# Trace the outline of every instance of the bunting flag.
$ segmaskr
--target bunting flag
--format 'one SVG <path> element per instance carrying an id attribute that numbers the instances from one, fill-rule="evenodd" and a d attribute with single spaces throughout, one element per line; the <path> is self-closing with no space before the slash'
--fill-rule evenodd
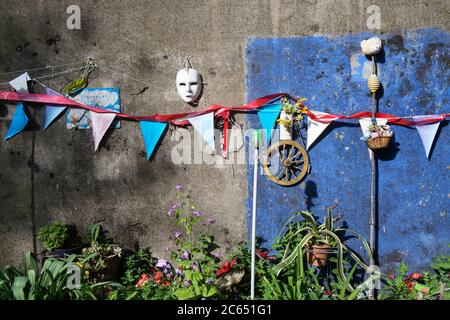
<path id="1" fill-rule="evenodd" d="M 308 111 L 317 117 L 318 116 L 326 116 L 329 118 L 331 117 L 330 122 L 323 123 L 312 119 L 312 117 L 308 117 L 307 122 L 307 149 L 308 151 L 313 144 L 320 136 L 323 132 L 329 125 L 334 119 L 332 121 L 332 115 L 323 112 L 310 110 Z M 334 118 L 337 119 L 337 117 Z"/>
<path id="2" fill-rule="evenodd" d="M 100 143 L 104 135 L 110 126 L 114 119 L 115 119 L 116 115 L 115 113 L 102 113 L 90 112 L 90 115 L 92 123 L 92 128 L 95 150 L 96 151 L 97 150 Z"/>
<path id="3" fill-rule="evenodd" d="M 75 108 L 88 111 L 104 120 L 99 122 L 109 122 L 100 126 L 96 123 L 95 134 L 96 150 L 100 141 L 114 117 L 138 121 L 143 123 L 152 122 L 163 122 L 165 127 L 169 124 L 178 127 L 184 127 L 192 124 L 210 146 L 214 146 L 214 118 L 224 118 L 224 131 L 228 126 L 228 120 L 232 112 L 258 112 L 263 128 L 269 130 L 273 128 L 281 108 L 281 104 L 268 104 L 284 96 L 295 102 L 296 99 L 284 93 L 280 93 L 264 96 L 242 105 L 231 107 L 216 105 L 211 105 L 202 110 L 190 112 L 163 115 L 159 114 L 139 116 L 106 110 L 81 103 L 58 94 L 54 95 L 50 90 L 45 94 L 32 94 L 22 91 L 26 90 L 26 82 L 29 78 L 28 74 L 24 74 L 11 81 L 11 85 L 17 88 L 18 92 L 10 92 L 0 91 L 0 101 L 8 102 L 17 104 L 17 109 L 5 138 L 7 140 L 23 130 L 29 121 L 25 113 L 23 104 L 28 102 L 52 108 Z M 403 118 L 398 116 L 376 112 L 377 124 L 389 123 L 402 126 L 417 127 L 428 157 L 437 131 L 439 127 L 437 123 L 449 117 L 450 113 L 446 113 L 435 115 Z M 371 112 L 367 111 L 358 112 L 351 115 L 330 114 L 316 111 L 306 110 L 310 128 L 308 136 L 307 148 L 309 149 L 323 132 L 326 127 L 319 124 L 327 124 L 339 119 L 359 119 L 364 133 L 370 123 Z M 52 116 L 48 112 L 45 125 L 46 129 L 51 121 Z M 225 158 L 227 154 L 227 140 L 225 138 L 223 152 Z M 151 154 L 154 148 L 151 143 L 147 149 Z M 272 115 L 271 121 L 267 120 L 268 115 Z M 160 138 L 159 131 L 156 138 Z M 268 140 L 271 140 L 268 133 Z"/>
<path id="4" fill-rule="evenodd" d="M 65 111 L 67 107 L 65 106 L 52 106 L 47 104 L 45 105 L 44 122 L 44 126 L 43 130 L 46 130 L 50 125 L 61 113 Z M 59 93 L 49 88 L 46 88 L 46 94 L 52 96 L 61 96 Z"/>
<path id="5" fill-rule="evenodd" d="M 27 93 L 29 92 L 28 89 L 27 81 L 29 81 L 32 79 L 31 78 L 27 72 L 23 73 L 23 74 L 9 82 L 9 84 L 17 91 L 15 92 L 23 93 Z"/>
<path id="6" fill-rule="evenodd" d="M 364 136 L 370 135 L 370 131 L 368 129 L 371 124 L 372 126 L 372 119 L 370 118 L 363 118 L 359 120 L 359 122 Z M 386 125 L 387 123 L 387 119 L 384 119 L 376 118 L 376 121 L 379 126 Z M 368 147 L 369 157 L 371 160 L 374 152 L 369 148 Z"/>
<path id="7" fill-rule="evenodd" d="M 27 125 L 29 120 L 24 110 L 24 107 L 22 103 L 18 103 L 9 128 L 4 139 L 5 141 L 11 138 L 21 132 Z M 19 93 L 28 93 L 28 86 L 27 81 L 31 80 L 30 75 L 26 72 L 8 83 Z"/>
<path id="8" fill-rule="evenodd" d="M 156 146 L 160 140 L 167 126 L 167 123 L 161 122 L 143 121 L 139 121 L 146 151 L 147 156 L 147 160 L 149 160 L 153 153 Z"/>
<path id="9" fill-rule="evenodd" d="M 28 118 L 24 110 L 23 104 L 22 103 L 18 103 L 9 128 L 4 139 L 4 141 L 5 141 L 11 138 L 21 132 L 26 126 L 28 122 Z"/>
<path id="10" fill-rule="evenodd" d="M 258 109 L 258 116 L 259 118 L 267 140 L 268 145 L 269 144 L 272 137 L 273 129 L 274 128 L 280 112 L 282 107 L 282 104 L 271 104 L 273 105 L 268 105 L 264 106 L 260 109 Z"/>
<path id="11" fill-rule="evenodd" d="M 440 125 L 440 122 L 436 122 L 436 123 L 417 126 L 415 126 L 420 136 L 422 143 L 424 147 L 427 158 L 429 158 L 430 151 L 432 147 L 435 137 Z M 415 121 L 419 121 L 431 118 L 436 116 L 433 115 L 423 115 L 419 116 L 413 116 L 413 120 Z"/>
<path id="12" fill-rule="evenodd" d="M 196 131 L 200 134 L 204 141 L 215 151 L 214 136 L 214 113 L 210 112 L 203 115 L 198 116 L 187 119 L 192 125 Z"/>

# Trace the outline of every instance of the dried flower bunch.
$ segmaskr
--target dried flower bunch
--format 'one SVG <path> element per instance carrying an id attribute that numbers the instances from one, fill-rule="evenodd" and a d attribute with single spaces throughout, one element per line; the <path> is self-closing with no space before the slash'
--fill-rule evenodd
<path id="1" fill-rule="evenodd" d="M 390 126 L 388 125 L 383 125 L 373 124 L 368 127 L 369 134 L 367 134 L 360 139 L 366 141 L 382 137 L 392 137 L 393 135 L 393 131 L 392 131 Z"/>
<path id="2" fill-rule="evenodd" d="M 293 127 L 297 123 L 303 122 L 304 115 L 308 110 L 304 103 L 307 99 L 305 98 L 297 97 L 297 100 L 293 105 L 290 101 L 288 97 L 283 97 L 281 100 L 282 106 L 282 110 L 287 114 L 293 116 L 286 119 L 278 118 L 277 123 L 284 126 L 289 129 Z"/>

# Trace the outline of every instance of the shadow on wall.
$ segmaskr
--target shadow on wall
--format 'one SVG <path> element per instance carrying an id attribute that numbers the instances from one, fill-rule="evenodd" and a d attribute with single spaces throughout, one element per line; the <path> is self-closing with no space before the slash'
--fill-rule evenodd
<path id="1" fill-rule="evenodd" d="M 305 191 L 306 192 L 304 192 L 306 196 L 305 199 L 305 203 L 307 210 L 307 211 L 311 211 L 314 206 L 315 206 L 313 200 L 314 199 L 318 198 L 317 187 L 316 183 L 313 181 L 310 180 L 306 182 Z"/>

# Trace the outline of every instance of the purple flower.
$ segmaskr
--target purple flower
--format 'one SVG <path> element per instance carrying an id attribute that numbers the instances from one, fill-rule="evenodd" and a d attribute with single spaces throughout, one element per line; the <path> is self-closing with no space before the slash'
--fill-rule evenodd
<path id="1" fill-rule="evenodd" d="M 213 253 L 212 254 L 212 255 L 218 258 L 222 257 L 221 256 L 220 252 L 215 252 Z"/>
<path id="2" fill-rule="evenodd" d="M 212 283 L 213 281 L 209 278 L 208 277 L 205 281 L 206 284 L 208 285 Z"/>
<path id="3" fill-rule="evenodd" d="M 191 281 L 189 280 L 185 280 L 184 284 L 185 286 L 185 288 L 187 288 L 191 285 Z"/>
<path id="4" fill-rule="evenodd" d="M 207 221 L 209 224 L 214 224 L 215 222 L 216 221 L 212 218 L 208 218 Z"/>
<path id="5" fill-rule="evenodd" d="M 167 260 L 161 259 L 159 259 L 156 265 L 156 267 L 165 269 L 169 269 L 171 268 L 170 264 Z"/>
<path id="6" fill-rule="evenodd" d="M 185 274 L 181 271 L 183 270 L 178 269 L 175 269 L 176 273 L 177 278 L 178 277 L 182 277 L 183 279 L 184 275 Z"/>
<path id="7" fill-rule="evenodd" d="M 185 250 L 180 256 L 181 259 L 184 260 L 188 260 L 190 256 L 190 255 L 189 251 Z"/>
<path id="8" fill-rule="evenodd" d="M 183 190 L 183 186 L 181 184 L 177 184 L 175 188 L 176 188 L 177 191 L 182 191 Z"/>
<path id="9" fill-rule="evenodd" d="M 173 215 L 173 213 L 174 213 L 172 208 L 168 210 L 167 214 L 169 217 Z"/>
<path id="10" fill-rule="evenodd" d="M 171 209 L 177 209 L 181 207 L 182 206 L 178 203 L 177 203 L 173 205 L 172 205 Z"/>
<path id="11" fill-rule="evenodd" d="M 193 216 L 198 217 L 202 216 L 204 214 L 200 211 L 194 211 L 192 214 Z"/>
<path id="12" fill-rule="evenodd" d="M 196 263 L 192 263 L 190 267 L 195 271 L 199 271 L 197 270 L 199 269 L 197 264 Z"/>
<path id="13" fill-rule="evenodd" d="M 175 230 L 172 232 L 176 239 L 178 239 L 181 235 L 181 233 L 179 231 Z"/>

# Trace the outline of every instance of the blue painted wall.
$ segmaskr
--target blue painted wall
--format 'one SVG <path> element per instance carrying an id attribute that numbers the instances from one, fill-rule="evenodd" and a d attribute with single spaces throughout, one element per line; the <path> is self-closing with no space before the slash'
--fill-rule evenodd
<path id="1" fill-rule="evenodd" d="M 450 242 L 450 196 L 449 127 L 447 122 L 442 122 L 430 161 L 426 157 L 416 129 L 394 126 L 396 144 L 379 158 L 379 250 L 381 267 L 386 271 L 395 268 L 402 259 L 417 269 L 428 265 L 433 257 L 446 250 L 446 244 Z M 307 105 L 310 109 L 333 113 L 344 114 L 370 110 L 370 98 L 367 88 L 367 75 L 370 71 L 370 62 L 360 51 L 360 41 L 374 35 L 357 34 L 337 37 L 315 36 L 288 38 L 250 38 L 247 47 L 247 99 L 251 100 L 270 93 L 283 92 L 308 98 Z M 284 223 L 293 212 L 306 209 L 309 201 L 313 212 L 321 218 L 326 214 L 325 208 L 337 199 L 340 203 L 335 213 L 341 215 L 350 226 L 368 238 L 369 232 L 371 164 L 365 144 L 359 139 L 362 134 L 357 121 L 346 121 L 332 124 L 322 138 L 309 152 L 312 170 L 305 180 L 296 186 L 288 188 L 277 185 L 261 175 L 259 181 L 257 235 L 267 240 L 269 246 Z M 434 28 L 407 31 L 379 36 L 384 40 L 384 53 L 379 60 L 379 75 L 383 88 L 378 111 L 398 115 L 414 115 L 444 113 L 449 112 L 450 80 L 449 34 Z M 252 166 L 248 165 L 248 185 L 247 218 L 250 235 L 252 189 L 253 183 Z M 251 127 L 260 127 L 257 115 L 251 114 L 247 119 Z"/>

